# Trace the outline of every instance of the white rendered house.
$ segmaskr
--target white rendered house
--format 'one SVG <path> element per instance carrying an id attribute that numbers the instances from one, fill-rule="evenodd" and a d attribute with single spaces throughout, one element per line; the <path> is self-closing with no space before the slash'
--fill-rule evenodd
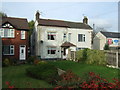
<path id="1" fill-rule="evenodd" d="M 95 36 L 93 40 L 93 49 L 104 50 L 105 44 L 108 44 L 110 48 L 110 49 L 115 50 L 115 49 L 119 49 L 120 45 L 120 33 L 116 32 L 107 32 L 101 31 L 99 32 L 98 32 Z"/>
<path id="2" fill-rule="evenodd" d="M 92 28 L 87 24 L 88 20 L 86 16 L 83 20 L 83 23 L 77 22 L 73 22 L 60 20 L 42 19 L 39 17 L 40 15 L 38 11 L 36 14 L 35 27 L 35 29 L 31 38 L 32 38 L 32 52 L 34 52 L 36 56 L 40 57 L 42 59 L 66 59 L 68 54 L 68 51 L 74 51 L 82 49 L 87 48 L 91 49 L 92 47 L 92 32 L 93 32 Z"/>

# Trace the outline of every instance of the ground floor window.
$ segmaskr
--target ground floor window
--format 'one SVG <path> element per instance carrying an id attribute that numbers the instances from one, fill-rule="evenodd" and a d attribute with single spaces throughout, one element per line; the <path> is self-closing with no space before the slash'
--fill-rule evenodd
<path id="1" fill-rule="evenodd" d="M 78 52 L 78 50 L 80 50 L 87 49 L 85 48 L 76 48 Z"/>
<path id="2" fill-rule="evenodd" d="M 56 47 L 48 47 L 48 54 L 56 54 Z"/>
<path id="3" fill-rule="evenodd" d="M 3 45 L 3 54 L 6 55 L 14 55 L 14 45 Z"/>

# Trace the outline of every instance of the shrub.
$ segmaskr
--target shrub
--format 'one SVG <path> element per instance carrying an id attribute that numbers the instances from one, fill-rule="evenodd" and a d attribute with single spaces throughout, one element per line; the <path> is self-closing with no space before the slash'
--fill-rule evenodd
<path id="1" fill-rule="evenodd" d="M 34 78 L 39 79 L 41 79 L 46 81 L 50 83 L 55 83 L 55 79 L 56 80 L 58 75 L 57 68 L 53 65 L 47 63 L 45 64 L 36 65 L 31 67 L 30 67 L 27 69 L 26 70 L 27 75 Z"/>
<path id="2" fill-rule="evenodd" d="M 34 64 L 37 65 L 39 64 L 40 60 L 36 60 L 38 59 L 34 60 Z"/>
<path id="3" fill-rule="evenodd" d="M 78 87 L 79 83 L 80 85 L 80 78 L 75 74 L 71 71 L 69 70 L 70 71 L 66 71 L 66 73 L 65 73 L 61 75 L 60 74 L 60 79 L 57 83 L 58 86 L 67 87 L 72 87 L 74 88 Z"/>
<path id="4" fill-rule="evenodd" d="M 40 61 L 38 62 L 39 66 L 41 64 L 46 64 L 48 62 L 44 61 Z"/>
<path id="5" fill-rule="evenodd" d="M 80 61 L 83 60 L 83 50 L 80 50 L 76 52 L 76 60 Z"/>
<path id="6" fill-rule="evenodd" d="M 86 49 L 78 51 L 77 50 L 77 54 L 76 58 L 77 56 L 77 60 L 82 61 L 84 61 L 88 64 L 93 64 L 102 65 L 106 65 L 106 57 L 104 51 L 99 50 L 95 50 Z"/>
<path id="7" fill-rule="evenodd" d="M 34 60 L 37 58 L 34 56 L 30 56 L 29 58 L 28 56 L 27 62 L 30 63 L 34 63 Z"/>
<path id="8" fill-rule="evenodd" d="M 89 64 L 93 64 L 102 65 L 106 65 L 106 57 L 104 51 L 98 50 L 87 50 L 87 58 L 86 63 Z"/>
<path id="9" fill-rule="evenodd" d="M 9 59 L 7 58 L 5 58 L 2 63 L 2 66 L 10 66 L 11 64 Z"/>
<path id="10" fill-rule="evenodd" d="M 104 49 L 105 50 L 110 50 L 109 44 L 105 44 Z"/>

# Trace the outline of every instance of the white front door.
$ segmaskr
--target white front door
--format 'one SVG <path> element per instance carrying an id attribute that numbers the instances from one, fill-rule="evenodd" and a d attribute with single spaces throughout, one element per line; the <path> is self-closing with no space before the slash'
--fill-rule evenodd
<path id="1" fill-rule="evenodd" d="M 20 60 L 25 60 L 26 58 L 26 46 L 24 45 L 20 45 L 20 57 L 19 55 Z"/>

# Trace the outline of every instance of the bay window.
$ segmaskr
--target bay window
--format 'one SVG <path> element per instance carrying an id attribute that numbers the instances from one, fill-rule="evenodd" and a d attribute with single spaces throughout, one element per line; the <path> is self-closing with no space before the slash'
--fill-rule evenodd
<path id="1" fill-rule="evenodd" d="M 15 30 L 13 29 L 5 28 L 1 28 L 0 31 L 0 36 L 6 38 L 14 38 L 14 34 Z"/>

